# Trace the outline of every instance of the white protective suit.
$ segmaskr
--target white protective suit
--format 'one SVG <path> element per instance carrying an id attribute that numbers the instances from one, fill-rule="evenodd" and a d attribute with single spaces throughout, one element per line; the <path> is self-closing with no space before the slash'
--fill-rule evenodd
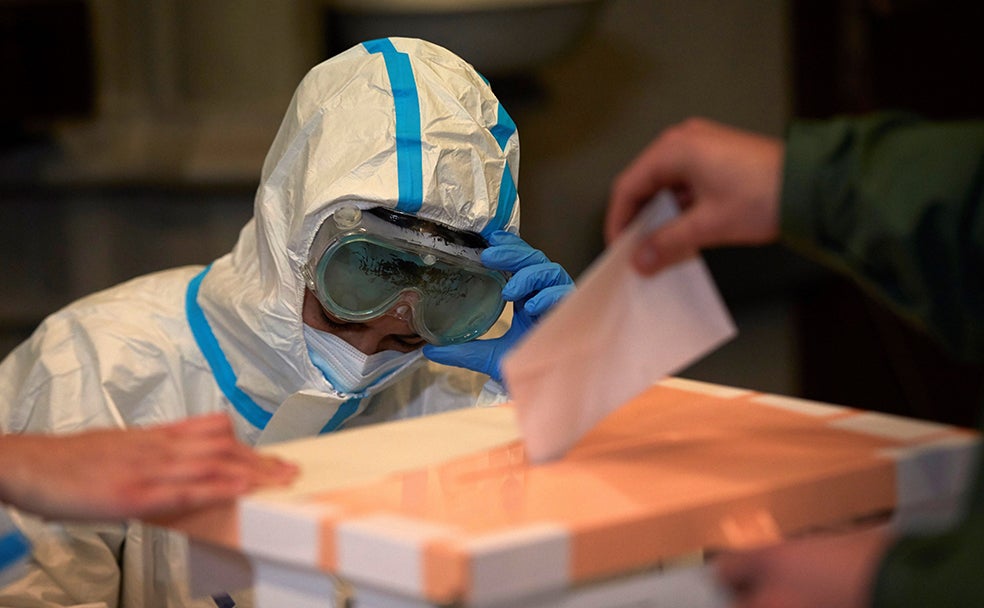
<path id="1" fill-rule="evenodd" d="M 515 126 L 482 77 L 472 67 L 443 48 L 414 39 L 382 39 L 355 47 L 313 68 L 299 86 L 264 164 L 253 218 L 243 229 L 233 251 L 206 268 L 188 267 L 151 274 L 79 300 L 51 316 L 0 365 L 0 426 L 3 432 L 70 432 L 87 428 L 142 426 L 215 411 L 230 412 L 240 437 L 249 444 L 318 434 L 335 428 L 419 415 L 476 404 L 487 376 L 437 365 L 422 358 L 356 400 L 335 393 L 310 361 L 302 332 L 302 300 L 305 287 L 300 270 L 319 224 L 342 202 L 394 208 L 461 229 L 487 233 L 497 229 L 518 230 L 519 205 L 516 193 L 519 147 Z M 47 525 L 18 512 L 14 518 L 35 546 L 28 576 L 0 592 L 0 606 L 172 607 L 217 605 L 210 599 L 188 601 L 182 538 L 151 527 Z M 303 416 L 280 404 L 299 391 L 323 396 L 324 410 Z M 249 593 L 232 594 L 237 606 L 249 605 Z"/>

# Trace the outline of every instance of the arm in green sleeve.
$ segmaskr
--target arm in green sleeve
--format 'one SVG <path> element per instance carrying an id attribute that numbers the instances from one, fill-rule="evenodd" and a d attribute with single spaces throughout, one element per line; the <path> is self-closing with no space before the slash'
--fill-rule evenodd
<path id="1" fill-rule="evenodd" d="M 969 361 L 984 361 L 984 122 L 927 123 L 908 116 L 885 115 L 865 118 L 792 125 L 787 142 L 782 191 L 782 231 L 784 240 L 793 248 L 850 275 L 866 289 L 936 337 L 955 354 Z M 890 548 L 879 568 L 872 602 L 875 607 L 984 606 L 984 578 L 980 576 L 984 558 L 984 482 L 980 474 L 970 492 L 969 516 L 948 534 L 904 538 Z"/>
<path id="2" fill-rule="evenodd" d="M 973 606 L 984 606 L 984 578 L 980 575 L 984 560 L 984 513 L 976 512 L 949 533 L 922 538 L 918 537 L 904 538 L 891 547 L 880 566 L 875 585 L 873 603 L 874 608 L 926 608 L 963 608 Z"/>
<path id="3" fill-rule="evenodd" d="M 782 235 L 788 245 L 852 276 L 877 297 L 889 303 L 899 314 L 927 330 L 958 356 L 969 361 L 984 361 L 984 122 L 931 123 L 900 115 L 884 115 L 867 118 L 793 124 L 788 135 L 782 190 Z"/>

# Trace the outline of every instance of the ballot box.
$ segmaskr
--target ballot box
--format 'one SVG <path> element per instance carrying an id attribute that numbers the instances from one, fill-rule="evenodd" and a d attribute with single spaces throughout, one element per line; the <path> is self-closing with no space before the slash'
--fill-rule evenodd
<path id="1" fill-rule="evenodd" d="M 724 599 L 709 575 L 705 559 L 717 550 L 747 547 L 782 539 L 885 523 L 905 527 L 943 525 L 958 513 L 962 493 L 973 465 L 978 435 L 966 429 L 671 377 L 608 416 L 562 458 L 542 465 L 527 462 L 511 405 L 465 410 L 362 428 L 263 448 L 300 464 L 302 476 L 291 488 L 257 492 L 230 504 L 160 523 L 181 530 L 192 540 L 192 573 L 207 573 L 206 585 L 252 581 L 258 607 L 356 606 L 360 608 L 446 606 L 598 607 L 721 606 Z"/>

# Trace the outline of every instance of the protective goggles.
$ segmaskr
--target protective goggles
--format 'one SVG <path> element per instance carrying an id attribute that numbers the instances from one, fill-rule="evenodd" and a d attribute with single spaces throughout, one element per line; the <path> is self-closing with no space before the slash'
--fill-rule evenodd
<path id="1" fill-rule="evenodd" d="M 484 267 L 479 256 L 488 243 L 479 234 L 455 230 L 405 214 L 378 207 L 364 210 L 348 205 L 339 209 L 322 224 L 313 242 L 308 263 L 301 269 L 307 285 L 330 315 L 348 322 L 363 322 L 389 315 L 405 320 L 415 332 L 429 343 L 443 345 L 465 342 L 484 334 L 501 315 L 504 307 L 501 291 L 508 278 L 505 273 Z"/>

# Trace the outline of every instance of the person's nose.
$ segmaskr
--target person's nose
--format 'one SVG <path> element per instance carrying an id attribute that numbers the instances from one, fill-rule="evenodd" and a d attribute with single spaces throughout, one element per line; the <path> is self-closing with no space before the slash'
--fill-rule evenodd
<path id="1" fill-rule="evenodd" d="M 366 355 L 371 355 L 384 350 L 381 348 L 383 337 L 377 332 L 368 330 L 359 332 L 349 338 L 350 344 Z"/>
<path id="2" fill-rule="evenodd" d="M 391 316 L 385 315 L 377 319 L 363 323 L 363 329 L 351 337 L 350 343 L 366 355 L 371 355 L 386 350 L 391 346 L 387 339 L 394 335 L 402 336 L 413 335 L 413 331 L 407 321 Z"/>

